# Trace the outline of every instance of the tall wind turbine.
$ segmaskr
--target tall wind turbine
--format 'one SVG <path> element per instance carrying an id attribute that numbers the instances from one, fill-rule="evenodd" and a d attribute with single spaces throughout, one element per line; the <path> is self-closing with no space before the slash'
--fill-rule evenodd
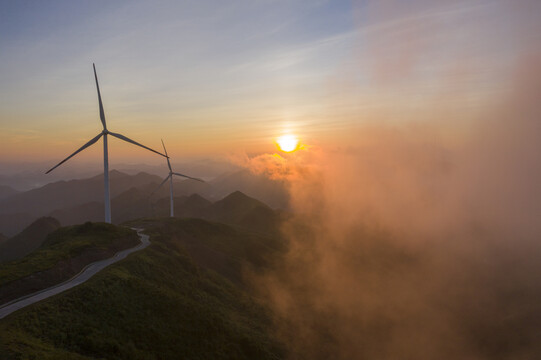
<path id="1" fill-rule="evenodd" d="M 89 141 L 76 151 L 45 173 L 47 174 L 83 150 L 89 147 L 98 141 L 103 136 L 104 171 L 104 191 L 105 213 L 105 223 L 111 223 L 110 197 L 109 186 L 108 150 L 107 135 L 109 135 L 141 147 L 163 156 L 167 156 L 152 149 L 132 140 L 121 134 L 111 132 L 107 129 L 104 111 L 96 72 L 95 63 L 93 66 L 96 84 L 99 104 L 100 117 L 103 129 L 99 134 Z"/>
<path id="2" fill-rule="evenodd" d="M 170 217 L 174 217 L 174 211 L 173 188 L 173 175 L 174 175 L 194 180 L 202 182 L 204 182 L 203 180 L 178 173 L 172 171 L 172 169 L 168 155 L 162 138 L 162 143 L 167 161 L 167 164 L 169 169 L 169 173 L 168 175 L 162 182 L 152 193 L 153 194 L 161 188 L 168 179 L 170 182 Z"/>

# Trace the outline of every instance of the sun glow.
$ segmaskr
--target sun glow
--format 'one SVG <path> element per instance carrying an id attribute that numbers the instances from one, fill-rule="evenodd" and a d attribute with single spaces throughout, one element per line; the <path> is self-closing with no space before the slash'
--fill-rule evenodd
<path id="1" fill-rule="evenodd" d="M 297 138 L 294 135 L 288 134 L 280 136 L 277 140 L 276 140 L 279 147 L 282 151 L 287 152 L 291 152 L 297 149 L 298 147 L 299 142 Z"/>

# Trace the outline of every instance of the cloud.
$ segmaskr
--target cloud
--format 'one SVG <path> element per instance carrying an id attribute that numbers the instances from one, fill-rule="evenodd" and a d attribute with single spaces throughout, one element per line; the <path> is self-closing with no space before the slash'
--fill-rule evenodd
<path id="1" fill-rule="evenodd" d="M 539 317 L 540 284 L 541 224 L 541 169 L 538 156 L 541 151 L 541 107 L 537 99 L 541 93 L 541 73 L 538 68 L 541 51 L 538 45 L 517 50 L 501 76 L 506 82 L 472 115 L 470 107 L 455 103 L 453 115 L 472 116 L 461 142 L 445 136 L 452 123 L 434 121 L 434 117 L 453 120 L 427 97 L 423 117 L 413 121 L 364 121 L 354 132 L 355 143 L 336 147 L 313 147 L 288 158 L 266 155 L 245 159 L 244 166 L 271 177 L 284 179 L 288 182 L 293 218 L 282 226 L 290 248 L 275 269 L 256 279 L 262 296 L 275 311 L 280 336 L 288 343 L 293 359 L 409 359 L 535 359 L 541 352 L 536 321 Z M 382 80 L 384 87 L 403 81 L 393 76 Z M 402 108 L 398 105 L 391 114 L 399 114 Z"/>

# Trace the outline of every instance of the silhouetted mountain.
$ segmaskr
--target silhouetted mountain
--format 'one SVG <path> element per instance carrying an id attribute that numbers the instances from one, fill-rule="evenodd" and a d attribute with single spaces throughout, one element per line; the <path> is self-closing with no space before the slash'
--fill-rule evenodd
<path id="1" fill-rule="evenodd" d="M 7 198 L 16 194 L 20 193 L 20 191 L 16 190 L 9 186 L 4 185 L 0 185 L 0 200 L 3 199 Z"/>
<path id="2" fill-rule="evenodd" d="M 0 244 L 5 241 L 9 239 L 9 238 L 1 233 L 0 234 Z"/>
<path id="3" fill-rule="evenodd" d="M 238 221 L 237 225 L 241 227 L 272 236 L 277 236 L 280 232 L 280 226 L 284 218 L 284 216 L 281 210 L 273 210 L 268 207 L 257 207 L 250 211 Z"/>
<path id="4" fill-rule="evenodd" d="M 261 233 L 276 232 L 279 227 L 280 217 L 280 212 L 272 209 L 262 202 L 250 197 L 239 191 L 235 191 L 223 199 L 214 203 L 209 209 L 205 217 L 212 220 L 235 225 Z"/>
<path id="5" fill-rule="evenodd" d="M 51 212 L 48 215 L 57 219 L 64 226 L 79 224 L 89 221 L 94 222 L 98 222 L 103 221 L 104 217 L 104 206 L 103 202 L 90 202 L 84 204 L 64 209 L 58 209 Z"/>
<path id="6" fill-rule="evenodd" d="M 197 217 L 202 217 L 208 210 L 212 206 L 212 202 L 206 199 L 198 194 L 193 194 L 188 197 L 185 197 L 184 200 L 179 202 L 179 208 L 175 208 L 175 212 L 179 214 L 179 217 L 182 217 L 183 212 L 186 211 L 186 216 Z M 175 201 L 175 207 L 177 203 Z"/>
<path id="7" fill-rule="evenodd" d="M 9 174 L 4 173 L 0 174 L 0 183 L 11 187 L 20 191 L 27 191 L 44 186 L 49 183 L 57 182 L 63 180 L 83 179 L 88 178 L 103 171 L 103 165 L 98 162 L 87 162 L 79 160 L 66 167 L 58 167 L 53 173 L 45 174 L 45 171 L 50 168 L 60 160 L 58 159 L 52 159 L 51 161 L 27 162 L 0 164 L 0 168 L 11 169 Z"/>
<path id="8" fill-rule="evenodd" d="M 151 192 L 148 186 L 146 186 L 142 189 L 133 187 L 112 199 L 111 204 L 112 222 L 118 224 L 130 220 L 138 218 L 151 216 L 150 197 Z"/>
<path id="9" fill-rule="evenodd" d="M 8 237 L 14 236 L 20 232 L 26 227 L 32 223 L 37 217 L 28 213 L 12 213 L 8 214 L 0 214 L 0 231 Z"/>
<path id="10" fill-rule="evenodd" d="M 212 185 L 206 182 L 201 182 L 189 179 L 179 180 L 183 178 L 174 178 L 173 184 L 174 188 L 174 194 L 177 196 L 183 195 L 187 196 L 191 195 L 195 193 L 208 195 L 212 192 Z M 166 189 L 167 193 L 169 192 L 169 188 L 168 183 L 162 187 Z"/>
<path id="11" fill-rule="evenodd" d="M 112 218 L 113 223 L 118 224 L 128 220 L 144 217 L 152 216 L 150 204 L 149 200 L 150 196 L 149 185 L 143 185 L 142 189 L 133 187 L 115 197 L 111 200 Z M 103 221 L 104 217 L 104 206 L 103 202 L 91 202 L 64 209 L 58 209 L 48 214 L 58 219 L 63 226 L 79 224 L 87 221 L 98 222 Z"/>
<path id="12" fill-rule="evenodd" d="M 188 197 L 175 197 L 174 204 L 175 217 L 182 217 L 201 218 L 238 226 L 256 232 L 276 235 L 277 230 L 282 217 L 281 211 L 272 209 L 262 202 L 250 197 L 239 191 L 235 191 L 224 198 L 213 203 L 198 194 L 194 194 Z M 168 217 L 170 213 L 170 201 L 169 197 L 165 197 L 158 200 L 153 203 L 153 217 Z"/>
<path id="13" fill-rule="evenodd" d="M 253 198 L 260 200 L 272 208 L 286 209 L 288 206 L 288 193 L 284 182 L 277 180 L 273 180 L 263 175 L 258 175 L 254 174 L 248 170 L 245 169 L 224 174 L 208 182 L 204 183 L 192 180 L 181 180 L 178 178 L 174 178 L 174 192 L 175 196 L 198 194 L 209 200 L 214 201 L 221 199 L 229 194 L 236 191 L 240 191 Z M 156 199 L 160 199 L 169 196 L 169 186 L 166 182 L 160 190 L 152 196 Z M 156 184 L 157 187 L 161 181 Z"/>
<path id="14" fill-rule="evenodd" d="M 174 211 L 175 217 L 189 217 L 200 218 L 207 217 L 208 209 L 212 206 L 212 202 L 204 198 L 198 194 L 193 194 L 189 196 L 174 197 Z M 170 213 L 170 197 L 165 197 L 156 201 L 153 205 L 153 217 L 168 217 Z"/>
<path id="15" fill-rule="evenodd" d="M 138 187 L 133 187 L 112 198 L 111 202 L 112 222 L 118 224 L 126 221 L 144 217 L 163 216 L 168 216 L 169 212 L 169 191 L 163 190 L 163 198 L 159 199 L 156 204 L 152 204 L 151 192 L 160 184 L 152 182 Z M 104 215 L 104 207 L 103 202 L 91 202 L 64 209 L 58 209 L 48 214 L 60 220 L 63 226 L 79 224 L 88 221 L 98 222 L 103 221 Z M 188 197 L 183 196 L 176 199 L 176 207 L 183 209 L 182 204 Z M 197 216 L 196 207 L 194 210 L 178 212 L 189 216 Z"/>
<path id="16" fill-rule="evenodd" d="M 225 174 L 217 178 L 210 182 L 212 186 L 212 198 L 219 198 L 236 191 L 241 191 L 249 196 L 260 200 L 272 208 L 279 208 L 283 209 L 287 208 L 288 200 L 288 193 L 283 181 L 270 179 L 264 175 L 257 175 L 245 169 L 231 173 Z"/>
<path id="17" fill-rule="evenodd" d="M 260 201 L 250 197 L 239 191 L 235 191 L 224 198 L 214 203 L 211 211 L 209 215 L 214 219 L 222 222 L 233 223 L 238 223 L 251 212 L 258 208 L 270 208 Z"/>
<path id="18" fill-rule="evenodd" d="M 240 191 L 236 191 L 222 199 L 213 203 L 199 194 L 193 194 L 189 196 L 179 196 L 174 199 L 175 217 L 201 218 L 234 225 L 260 233 L 271 233 L 275 235 L 282 217 L 281 211 L 272 209 L 265 204 L 244 194 Z M 112 199 L 112 221 L 116 224 L 140 218 L 153 217 L 170 217 L 170 199 L 168 195 L 152 202 L 149 189 L 155 184 L 139 188 L 131 188 Z M 102 202 L 92 202 L 65 209 L 59 209 L 48 214 L 58 219 L 63 226 L 79 224 L 87 221 L 102 222 L 104 211 Z"/>
<path id="19" fill-rule="evenodd" d="M 80 159 L 74 162 L 70 162 L 69 166 L 62 166 L 45 175 L 45 171 L 50 168 L 61 159 L 55 158 L 47 161 L 27 162 L 0 162 L 0 169 L 9 169 L 9 173 L 0 173 L 0 184 L 9 186 L 20 191 L 26 191 L 40 187 L 50 183 L 57 182 L 63 180 L 83 179 L 91 177 L 103 171 L 103 165 L 99 160 L 87 161 Z M 239 167 L 224 159 L 214 157 L 210 158 L 189 159 L 185 158 L 180 159 L 176 157 L 172 163 L 173 168 L 182 173 L 190 174 L 197 177 L 205 179 L 213 179 L 222 174 L 238 170 Z M 116 162 L 115 168 L 121 172 L 131 175 L 135 175 L 142 172 L 161 177 L 166 176 L 168 170 L 165 161 L 157 165 L 152 165 L 141 163 L 120 163 Z"/>
<path id="20" fill-rule="evenodd" d="M 19 259 L 25 256 L 41 246 L 48 234 L 60 227 L 60 223 L 55 219 L 51 217 L 42 217 L 31 224 L 19 234 L 0 243 L 0 261 L 11 261 Z"/>
<path id="21" fill-rule="evenodd" d="M 0 201 L 0 213 L 4 214 L 22 212 L 26 212 L 36 216 L 42 216 L 58 209 L 64 209 L 91 202 L 103 199 L 103 174 L 91 178 L 79 180 L 62 181 L 45 185 L 45 186 L 15 195 Z M 160 181 L 160 177 L 143 173 L 131 176 L 114 170 L 110 171 L 110 185 L 111 197 L 115 197 L 127 189 Z"/>
<path id="22" fill-rule="evenodd" d="M 0 231 L 8 236 L 13 236 L 19 232 L 40 216 L 52 216 L 58 219 L 64 225 L 80 223 L 86 221 L 103 221 L 103 174 L 88 179 L 64 181 L 49 184 L 39 188 L 17 194 L 0 201 Z M 153 184 L 158 184 L 162 180 L 157 176 L 141 173 L 134 175 L 129 175 L 114 170 L 110 171 L 110 188 L 112 198 L 133 187 L 149 188 Z"/>
<path id="23" fill-rule="evenodd" d="M 250 197 L 266 200 L 273 204 L 284 204 L 287 198 L 283 184 L 243 170 L 219 177 L 210 183 L 204 183 L 192 180 L 175 179 L 173 184 L 175 197 L 175 216 L 180 217 L 193 217 L 204 218 L 237 225 L 261 232 L 266 232 L 265 222 L 269 222 L 271 229 L 275 227 L 277 215 L 270 207 Z M 104 212 L 103 207 L 103 174 L 86 179 L 63 181 L 49 184 L 40 188 L 16 194 L 0 201 L 0 231 L 9 237 L 15 235 L 40 216 L 51 216 L 57 218 L 63 226 L 78 224 L 88 221 L 102 221 Z M 135 175 L 129 175 L 112 169 L 110 173 L 111 189 L 112 222 L 117 224 L 137 218 L 169 215 L 169 184 L 165 184 L 157 191 L 155 191 L 164 178 L 141 172 Z M 223 198 L 226 195 L 239 190 L 244 193 L 247 189 L 248 197 L 237 194 Z M 212 201 L 222 199 L 213 204 L 208 199 Z"/>

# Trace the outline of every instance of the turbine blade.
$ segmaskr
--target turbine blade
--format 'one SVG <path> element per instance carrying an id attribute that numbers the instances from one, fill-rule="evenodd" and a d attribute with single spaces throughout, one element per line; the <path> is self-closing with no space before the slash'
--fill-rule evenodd
<path id="1" fill-rule="evenodd" d="M 170 162 L 167 151 L 164 144 L 163 139 L 161 139 L 164 150 L 166 156 L 167 162 L 170 172 L 172 172 L 172 170 Z"/>
<path id="2" fill-rule="evenodd" d="M 109 134 L 120 139 L 133 144 L 141 147 L 160 155 L 165 157 L 167 156 L 159 152 L 141 144 L 130 139 L 123 135 L 117 133 L 109 132 Z"/>
<path id="3" fill-rule="evenodd" d="M 169 174 L 162 182 L 153 192 L 152 190 L 151 196 L 161 188 L 167 181 L 171 176 L 171 174 Z"/>
<path id="4" fill-rule="evenodd" d="M 76 151 L 65 159 L 49 170 L 45 173 L 47 174 L 74 156 L 78 153 L 97 142 L 103 134 L 102 132 L 95 137 L 89 141 Z"/>
<path id="5" fill-rule="evenodd" d="M 93 66 L 95 78 L 97 89 L 98 97 L 99 101 L 100 117 L 104 130 L 107 129 L 103 106 L 100 92 L 97 75 L 95 65 L 94 63 Z"/>
<path id="6" fill-rule="evenodd" d="M 161 139 L 162 144 L 164 149 L 165 155 L 168 156 L 167 151 L 164 144 L 163 139 Z"/>
<path id="7" fill-rule="evenodd" d="M 201 182 L 205 182 L 205 181 L 201 179 L 188 176 L 183 174 L 172 172 L 171 174 L 183 177 L 194 180 Z"/>

